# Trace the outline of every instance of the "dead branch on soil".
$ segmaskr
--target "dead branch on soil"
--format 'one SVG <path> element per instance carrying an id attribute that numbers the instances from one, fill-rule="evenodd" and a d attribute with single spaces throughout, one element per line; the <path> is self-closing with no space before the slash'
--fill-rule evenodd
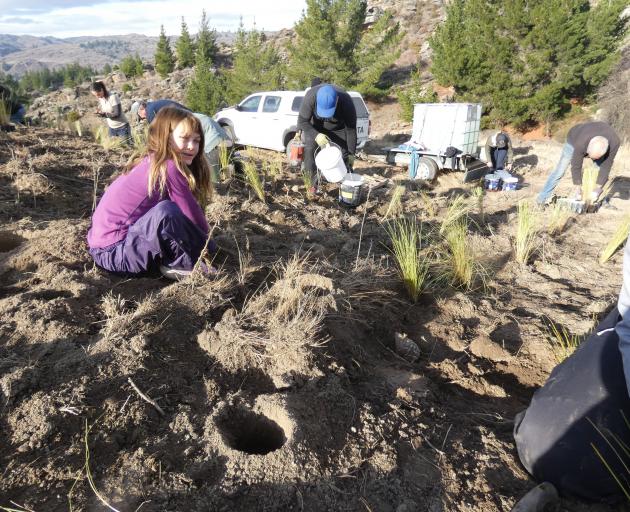
<path id="1" fill-rule="evenodd" d="M 130 377 L 128 377 L 128 381 L 136 393 L 145 401 L 151 405 L 157 410 L 160 415 L 164 416 L 165 414 L 162 408 L 153 400 L 146 395 L 141 391 Z"/>

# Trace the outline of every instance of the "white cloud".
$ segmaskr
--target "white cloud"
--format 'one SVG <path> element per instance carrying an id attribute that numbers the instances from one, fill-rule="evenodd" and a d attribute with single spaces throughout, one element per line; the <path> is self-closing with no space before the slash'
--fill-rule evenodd
<path id="1" fill-rule="evenodd" d="M 72 2 L 75 6 L 61 7 L 65 2 L 43 2 L 29 1 L 23 4 L 23 8 L 13 8 L 1 11 L 4 15 L 0 17 L 0 33 L 42 36 L 69 37 L 90 35 L 95 36 L 135 33 L 157 36 L 163 24 L 167 35 L 176 35 L 180 33 L 181 17 L 184 17 L 191 33 L 196 33 L 201 16 L 201 12 L 205 7 L 210 27 L 219 31 L 236 30 L 241 16 L 247 29 L 255 22 L 258 29 L 273 30 L 292 27 L 299 18 L 305 6 L 305 0 L 276 0 L 272 2 L 262 2 L 254 0 L 232 0 L 221 4 L 215 10 L 207 1 L 191 0 L 184 2 L 172 0 L 157 0 L 122 2 L 101 2 L 80 1 Z"/>

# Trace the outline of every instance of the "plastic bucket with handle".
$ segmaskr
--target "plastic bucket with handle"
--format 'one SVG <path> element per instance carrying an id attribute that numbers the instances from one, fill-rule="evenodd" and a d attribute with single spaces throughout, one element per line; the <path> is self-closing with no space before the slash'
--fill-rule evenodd
<path id="1" fill-rule="evenodd" d="M 327 181 L 333 183 L 341 182 L 347 174 L 347 170 L 343 158 L 341 149 L 337 146 L 332 144 L 328 144 L 323 148 L 318 151 L 315 155 L 315 163 L 317 167 Z"/>
<path id="2" fill-rule="evenodd" d="M 345 205 L 353 207 L 357 206 L 361 203 L 362 197 L 364 179 L 360 174 L 349 173 L 345 175 L 340 186 L 339 195 L 339 202 Z"/>

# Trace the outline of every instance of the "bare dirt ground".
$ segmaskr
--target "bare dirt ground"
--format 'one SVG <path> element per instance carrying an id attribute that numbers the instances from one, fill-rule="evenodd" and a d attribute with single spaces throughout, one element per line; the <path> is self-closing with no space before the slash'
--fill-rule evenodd
<path id="1" fill-rule="evenodd" d="M 288 168 L 266 187 L 267 203 L 262 203 L 241 183 L 222 184 L 207 213 L 220 249 L 217 261 L 222 277 L 212 280 L 200 275 L 176 284 L 160 278 L 123 279 L 94 268 L 84 242 L 95 197 L 120 169 L 127 155 L 105 151 L 86 138 L 36 128 L 0 135 L 0 507 L 34 511 L 99 510 L 146 511 L 266 510 L 273 511 L 508 511 L 534 484 L 519 464 L 512 438 L 512 417 L 524 407 L 556 363 L 547 332 L 549 318 L 573 334 L 586 334 L 615 302 L 621 282 L 621 253 L 602 266 L 597 257 L 623 216 L 630 211 L 627 160 L 620 158 L 610 209 L 571 218 L 561 235 L 539 234 L 539 249 L 527 267 L 513 262 L 512 247 L 517 202 L 538 190 L 561 148 L 556 142 L 524 142 L 517 148 L 516 170 L 525 183 L 518 192 L 486 194 L 482 213 L 474 210 L 469 239 L 489 272 L 488 288 L 465 292 L 446 287 L 431 289 L 415 305 L 407 300 L 395 271 L 382 216 L 389 200 L 388 186 L 373 192 L 366 203 L 353 210 L 338 206 L 335 186 L 328 185 L 316 201 L 306 199 L 299 179 Z M 422 219 L 427 229 L 438 224 L 452 195 L 472 192 L 456 174 L 445 174 L 422 193 L 406 180 L 404 170 L 362 160 L 357 171 L 397 180 L 406 186 L 401 210 Z M 395 352 L 394 333 L 403 332 L 420 345 L 421 357 L 411 364 Z M 563 499 L 562 511 L 609 511 L 615 509 Z M 143 400 L 132 384 L 159 406 Z"/>

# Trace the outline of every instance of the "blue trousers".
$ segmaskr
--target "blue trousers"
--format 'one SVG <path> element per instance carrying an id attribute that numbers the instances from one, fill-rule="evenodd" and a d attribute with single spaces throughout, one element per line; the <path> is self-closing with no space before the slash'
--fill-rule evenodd
<path id="1" fill-rule="evenodd" d="M 563 147 L 560 159 L 554 170 L 549 176 L 542 190 L 538 195 L 536 200 L 540 204 L 544 204 L 552 195 L 555 188 L 565 172 L 571 161 L 574 151 L 573 145 L 565 143 Z"/>
<path id="2" fill-rule="evenodd" d="M 126 124 L 119 128 L 114 128 L 108 127 L 108 133 L 110 137 L 122 137 L 126 140 L 130 140 L 131 136 L 130 125 Z"/>
<path id="3" fill-rule="evenodd" d="M 184 215 L 179 207 L 172 201 L 166 200 L 160 202 L 141 217 L 129 228 L 126 238 L 106 248 L 90 249 L 90 253 L 98 266 L 106 270 L 123 275 L 135 275 L 147 273 L 157 273 L 160 264 L 177 269 L 191 270 L 200 256 L 207 237 L 203 231 Z M 217 248 L 211 240 L 208 245 L 208 250 L 214 252 Z"/>
<path id="4" fill-rule="evenodd" d="M 493 167 L 496 170 L 500 170 L 504 169 L 505 164 L 507 157 L 508 152 L 507 148 L 490 148 L 490 156 Z"/>
<path id="5" fill-rule="evenodd" d="M 523 465 L 537 481 L 550 481 L 563 494 L 591 500 L 614 502 L 623 498 L 622 491 L 595 451 L 597 449 L 616 475 L 627 482 L 630 472 L 623 468 L 623 462 L 630 468 L 630 456 L 624 452 L 619 443 L 630 446 L 630 425 L 626 424 L 624 416 L 630 421 L 630 403 L 615 326 L 620 316 L 615 307 L 574 353 L 553 370 L 544 386 L 535 393 L 528 408 L 516 417 L 514 435 L 519 457 Z"/>

